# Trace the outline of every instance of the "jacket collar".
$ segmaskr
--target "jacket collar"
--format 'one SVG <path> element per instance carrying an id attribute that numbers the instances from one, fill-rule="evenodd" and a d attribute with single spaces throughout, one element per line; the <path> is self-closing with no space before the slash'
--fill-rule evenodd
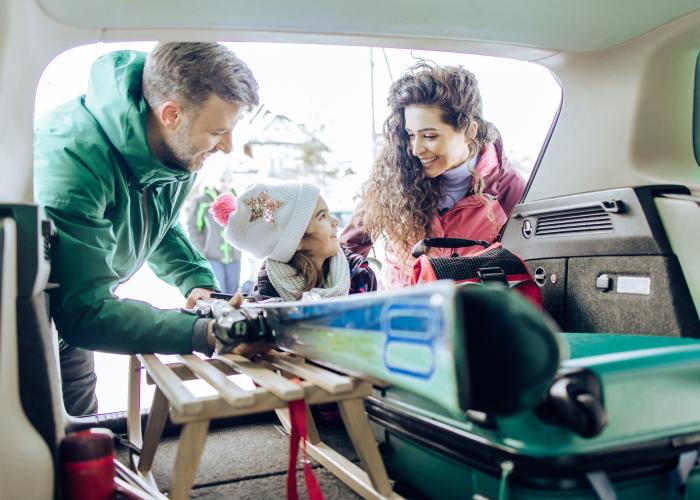
<path id="1" fill-rule="evenodd" d="M 497 145 L 490 143 L 485 145 L 481 152 L 481 155 L 475 169 L 481 176 L 485 183 L 484 192 L 493 196 L 498 197 L 500 193 L 500 185 L 499 180 L 503 173 L 504 161 L 507 165 L 507 159 L 501 159 L 498 150 Z"/>
<path id="2" fill-rule="evenodd" d="M 475 168 L 476 172 L 480 174 L 488 184 L 488 180 L 498 174 L 498 171 L 501 165 L 497 153 L 495 146 L 491 143 L 487 143 L 481 151 L 480 154 L 479 160 Z"/>

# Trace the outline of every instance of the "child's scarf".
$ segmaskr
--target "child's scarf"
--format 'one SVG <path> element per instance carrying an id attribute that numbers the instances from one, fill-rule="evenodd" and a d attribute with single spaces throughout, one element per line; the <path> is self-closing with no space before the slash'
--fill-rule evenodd
<path id="1" fill-rule="evenodd" d="M 295 301 L 301 299 L 305 279 L 293 268 L 287 264 L 267 258 L 266 263 L 266 270 L 271 283 L 283 301 Z M 350 272 L 347 258 L 341 248 L 336 255 L 331 258 L 329 269 L 324 288 L 314 288 L 309 291 L 324 298 L 349 295 L 350 286 Z"/>

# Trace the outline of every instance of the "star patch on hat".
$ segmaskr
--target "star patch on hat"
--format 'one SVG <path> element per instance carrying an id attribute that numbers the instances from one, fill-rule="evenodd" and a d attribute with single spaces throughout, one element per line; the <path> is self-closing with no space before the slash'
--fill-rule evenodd
<path id="1" fill-rule="evenodd" d="M 284 204 L 284 202 L 271 198 L 266 191 L 262 191 L 259 195 L 244 201 L 251 211 L 250 223 L 261 218 L 266 222 L 273 224 L 275 223 L 275 214 Z"/>

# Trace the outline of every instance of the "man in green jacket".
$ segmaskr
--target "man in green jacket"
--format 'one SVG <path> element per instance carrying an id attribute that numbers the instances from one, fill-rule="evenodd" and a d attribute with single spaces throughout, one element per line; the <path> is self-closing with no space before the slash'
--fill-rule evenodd
<path id="1" fill-rule="evenodd" d="M 60 286 L 51 292 L 51 312 L 58 329 L 64 399 L 69 414 L 77 415 L 97 412 L 93 350 L 120 353 L 188 353 L 194 350 L 211 355 L 214 344 L 209 321 L 175 310 L 160 310 L 140 301 L 116 299 L 114 289 L 131 277 L 145 261 L 162 280 L 179 288 L 191 308 L 197 298 L 207 297 L 218 285 L 206 260 L 192 245 L 178 222 L 178 214 L 206 157 L 218 151 L 229 153 L 232 148 L 232 131 L 241 114 L 258 104 L 258 86 L 249 68 L 228 49 L 216 43 L 160 43 L 148 54 L 129 51 L 112 52 L 98 59 L 92 67 L 87 93 L 54 109 L 36 126 L 34 151 L 35 197 L 56 225 L 57 237 L 52 247 L 51 281 Z"/>

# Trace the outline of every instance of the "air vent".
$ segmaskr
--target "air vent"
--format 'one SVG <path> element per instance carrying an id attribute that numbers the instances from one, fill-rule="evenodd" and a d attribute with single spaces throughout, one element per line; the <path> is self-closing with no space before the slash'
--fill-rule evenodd
<path id="1" fill-rule="evenodd" d="M 592 206 L 588 207 L 574 208 L 543 214 L 537 217 L 535 237 L 550 236 L 560 236 L 582 234 L 613 232 L 613 226 L 610 214 L 601 206 Z"/>

